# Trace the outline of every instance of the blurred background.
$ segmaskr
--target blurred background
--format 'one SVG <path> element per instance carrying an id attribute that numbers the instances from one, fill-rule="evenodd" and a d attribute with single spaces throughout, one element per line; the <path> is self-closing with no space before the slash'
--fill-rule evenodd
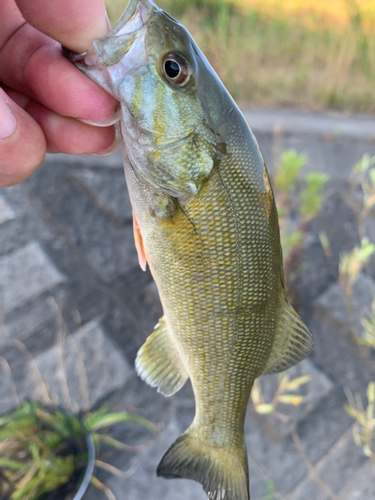
<path id="1" fill-rule="evenodd" d="M 316 110 L 333 109 L 351 112 L 356 111 L 371 113 L 375 108 L 375 57 L 375 4 L 374 0 L 333 0 L 327 1 L 299 0 L 159 0 L 158 4 L 186 26 L 233 96 L 237 101 L 255 106 L 306 108 Z M 119 18 L 124 9 L 124 2 L 120 0 L 107 0 L 108 11 L 112 24 Z"/>

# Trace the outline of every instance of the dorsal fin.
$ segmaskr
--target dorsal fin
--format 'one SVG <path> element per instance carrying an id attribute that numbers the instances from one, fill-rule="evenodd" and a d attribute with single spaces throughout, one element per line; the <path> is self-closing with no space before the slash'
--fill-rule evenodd
<path id="1" fill-rule="evenodd" d="M 311 351 L 314 343 L 312 335 L 306 326 L 291 305 L 282 298 L 281 312 L 270 355 L 262 374 L 274 373 L 283 371 L 303 360 Z"/>

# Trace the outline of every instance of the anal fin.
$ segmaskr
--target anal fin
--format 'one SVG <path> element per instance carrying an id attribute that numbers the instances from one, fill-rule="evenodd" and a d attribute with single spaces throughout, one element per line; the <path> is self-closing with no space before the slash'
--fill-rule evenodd
<path id="1" fill-rule="evenodd" d="M 286 300 L 282 300 L 281 312 L 270 355 L 262 374 L 277 373 L 285 370 L 303 360 L 311 351 L 314 344 L 312 335 L 306 326 L 290 304 L 287 303 Z"/>
<path id="2" fill-rule="evenodd" d="M 164 317 L 162 317 L 156 326 L 154 331 L 148 338 L 137 354 L 135 365 L 138 375 L 147 383 L 153 387 L 158 387 L 158 391 L 166 396 L 170 396 L 182 388 L 189 376 L 184 366 L 177 348 L 170 337 L 167 330 L 167 325 Z"/>

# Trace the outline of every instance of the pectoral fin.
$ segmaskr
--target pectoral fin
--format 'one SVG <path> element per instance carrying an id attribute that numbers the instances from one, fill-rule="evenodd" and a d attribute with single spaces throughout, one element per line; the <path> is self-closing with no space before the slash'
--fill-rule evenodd
<path id="1" fill-rule="evenodd" d="M 309 354 L 313 347 L 313 338 L 307 327 L 302 321 L 291 305 L 282 299 L 282 308 L 274 341 L 268 361 L 262 373 L 263 374 L 275 373 L 283 371 L 303 360 Z"/>
<path id="2" fill-rule="evenodd" d="M 147 260 L 145 250 L 143 244 L 143 240 L 139 225 L 134 213 L 133 214 L 133 227 L 135 244 L 138 256 L 139 264 L 142 270 L 146 272 L 146 268 Z"/>
<path id="3" fill-rule="evenodd" d="M 189 376 L 184 366 L 180 355 L 168 333 L 166 323 L 163 316 L 156 326 L 154 331 L 148 338 L 145 343 L 138 352 L 135 364 L 136 370 L 140 377 L 153 387 L 158 387 L 158 391 L 167 396 L 171 396 L 181 388 L 185 383 Z"/>

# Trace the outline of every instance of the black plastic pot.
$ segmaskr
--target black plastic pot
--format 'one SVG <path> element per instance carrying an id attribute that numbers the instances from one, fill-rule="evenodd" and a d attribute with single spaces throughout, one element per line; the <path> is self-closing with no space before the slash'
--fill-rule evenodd
<path id="1" fill-rule="evenodd" d="M 91 434 L 82 422 L 81 424 L 85 432 L 85 440 L 87 452 L 87 460 L 86 467 L 77 467 L 70 479 L 69 482 L 61 486 L 55 490 L 44 495 L 40 500 L 81 500 L 83 497 L 88 487 L 95 468 L 95 446 Z M 77 485 L 80 484 L 80 485 L 77 491 Z"/>

